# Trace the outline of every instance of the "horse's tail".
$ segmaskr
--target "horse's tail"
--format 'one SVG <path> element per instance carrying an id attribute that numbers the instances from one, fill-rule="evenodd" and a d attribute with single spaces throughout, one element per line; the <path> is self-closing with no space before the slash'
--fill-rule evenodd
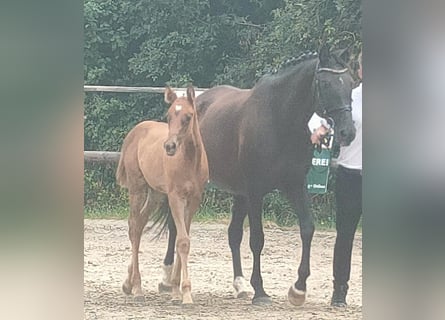
<path id="1" fill-rule="evenodd" d="M 173 226 L 174 228 L 174 223 L 170 207 L 168 201 L 167 196 L 163 201 L 159 208 L 150 214 L 150 219 L 151 225 L 147 226 L 147 230 L 154 230 L 155 234 L 151 240 L 157 240 L 169 230 Z"/>

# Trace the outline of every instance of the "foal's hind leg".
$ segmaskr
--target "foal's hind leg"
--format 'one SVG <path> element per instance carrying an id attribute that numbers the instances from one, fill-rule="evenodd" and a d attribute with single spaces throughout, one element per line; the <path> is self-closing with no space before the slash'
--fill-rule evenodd
<path id="1" fill-rule="evenodd" d="M 146 210 L 146 201 L 148 201 L 148 196 L 147 191 L 141 191 L 137 193 L 130 192 L 129 196 L 130 200 L 130 215 L 128 220 L 129 228 L 129 236 L 132 248 L 132 254 L 131 263 L 128 268 L 128 277 L 125 281 L 122 288 L 126 294 L 133 294 L 136 302 L 143 302 L 145 301 L 141 286 L 141 278 L 139 268 L 139 261 L 138 259 L 141 236 L 144 228 L 148 221 L 148 210 Z"/>

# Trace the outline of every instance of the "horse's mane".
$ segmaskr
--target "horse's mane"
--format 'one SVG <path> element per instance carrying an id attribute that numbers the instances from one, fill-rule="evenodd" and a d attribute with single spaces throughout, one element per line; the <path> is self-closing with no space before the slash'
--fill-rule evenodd
<path id="1" fill-rule="evenodd" d="M 297 57 L 293 56 L 293 57 L 285 59 L 279 65 L 274 67 L 270 65 L 263 69 L 263 71 L 257 76 L 260 78 L 264 76 L 271 75 L 275 75 L 282 72 L 287 70 L 289 67 L 298 65 L 299 63 L 318 57 L 318 53 L 316 52 L 306 51 L 302 53 Z"/>

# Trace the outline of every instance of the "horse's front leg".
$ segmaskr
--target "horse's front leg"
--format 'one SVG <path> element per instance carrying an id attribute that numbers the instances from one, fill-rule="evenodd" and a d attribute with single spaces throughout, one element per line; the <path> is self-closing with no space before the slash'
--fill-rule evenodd
<path id="1" fill-rule="evenodd" d="M 253 268 L 250 282 L 255 292 L 252 302 L 252 304 L 259 305 L 268 305 L 272 303 L 271 297 L 264 292 L 263 281 L 261 274 L 261 263 L 260 265 L 261 254 L 264 244 L 264 233 L 262 223 L 262 196 L 255 195 L 248 198 L 248 213 L 250 229 L 250 247 L 253 254 Z"/>
<path id="2" fill-rule="evenodd" d="M 290 202 L 294 204 L 299 219 L 300 231 L 300 235 L 302 242 L 302 252 L 300 264 L 298 270 L 298 279 L 290 288 L 288 292 L 288 299 L 293 305 L 300 306 L 305 302 L 307 288 L 306 287 L 306 281 L 310 274 L 310 255 L 311 243 L 314 232 L 314 225 L 312 216 L 309 209 L 309 203 L 308 194 L 305 185 L 291 191 L 287 190 L 285 192 Z"/>
<path id="3" fill-rule="evenodd" d="M 243 225 L 245 218 L 247 214 L 247 199 L 242 196 L 234 196 L 232 210 L 232 216 L 228 231 L 229 244 L 232 254 L 232 258 L 234 277 L 233 286 L 235 290 L 235 298 L 243 298 L 247 297 L 249 289 L 248 284 L 243 275 L 242 268 L 240 252 L 240 247 L 243 236 Z"/>

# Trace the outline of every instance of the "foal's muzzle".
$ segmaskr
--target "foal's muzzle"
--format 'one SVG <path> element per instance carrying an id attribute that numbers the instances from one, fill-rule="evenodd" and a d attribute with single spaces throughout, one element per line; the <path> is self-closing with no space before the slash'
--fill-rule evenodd
<path id="1" fill-rule="evenodd" d="M 176 152 L 177 148 L 177 144 L 175 140 L 177 139 L 173 138 L 172 139 L 168 139 L 164 144 L 164 147 L 168 156 L 174 156 Z"/>

